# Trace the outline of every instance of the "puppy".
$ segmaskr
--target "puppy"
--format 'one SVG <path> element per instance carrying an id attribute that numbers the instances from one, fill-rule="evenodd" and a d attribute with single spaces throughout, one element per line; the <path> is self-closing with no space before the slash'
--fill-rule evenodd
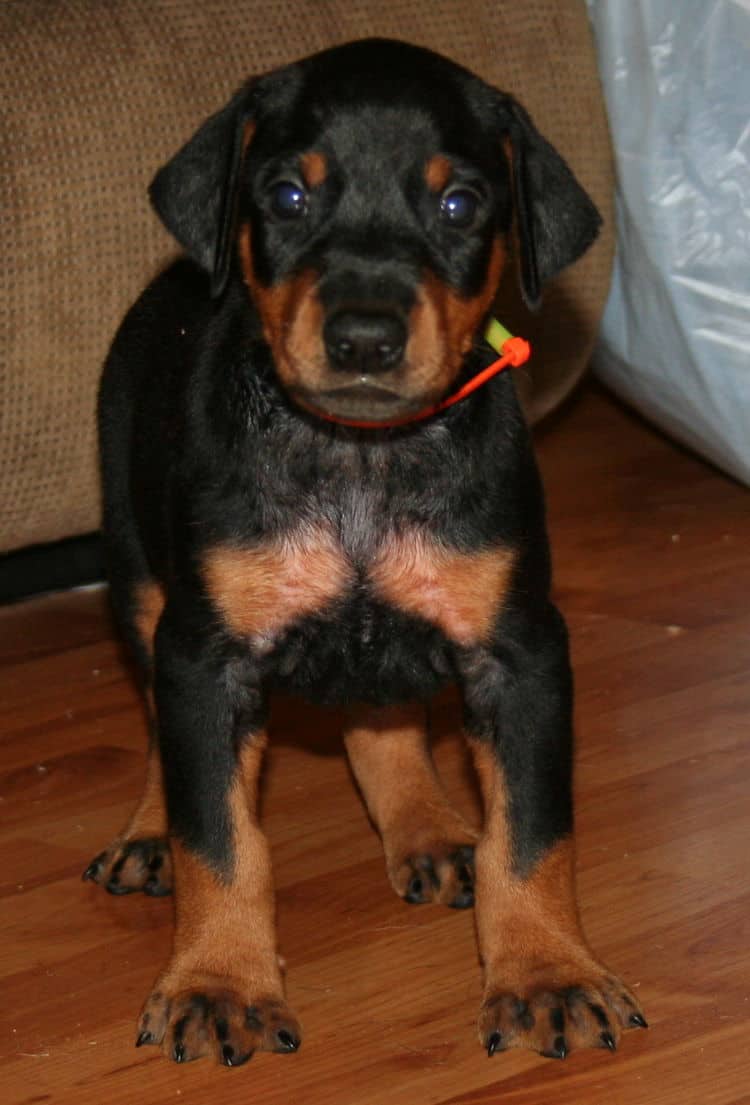
<path id="1" fill-rule="evenodd" d="M 475 907 L 485 986 L 478 1031 L 488 1053 L 522 1046 L 559 1059 L 577 1047 L 615 1047 L 624 1028 L 646 1024 L 632 993 L 594 957 L 581 931 L 574 898 L 571 685 L 566 628 L 550 597 L 550 564 L 540 480 L 510 374 L 499 375 L 448 410 L 425 414 L 488 363 L 482 333 L 515 237 L 523 296 L 534 307 L 545 282 L 582 254 L 598 234 L 599 215 L 567 167 L 514 99 L 429 50 L 372 39 L 323 52 L 248 83 L 157 174 L 150 193 L 156 212 L 187 253 L 148 287 L 121 325 L 106 365 L 99 399 L 106 533 L 113 605 L 141 667 L 154 722 L 146 792 L 127 828 L 84 872 L 112 892 L 176 893 L 175 950 L 141 1013 L 137 1044 L 155 1044 L 178 1063 L 207 1053 L 234 1067 L 258 1050 L 295 1051 L 302 1035 L 285 997 L 276 949 L 270 854 L 255 813 L 270 691 L 285 690 L 346 707 L 345 745 L 357 781 L 383 840 L 390 882 L 405 901 Z M 486 812 L 480 839 L 447 802 L 426 749 L 425 703 L 448 682 L 458 682 Z"/>

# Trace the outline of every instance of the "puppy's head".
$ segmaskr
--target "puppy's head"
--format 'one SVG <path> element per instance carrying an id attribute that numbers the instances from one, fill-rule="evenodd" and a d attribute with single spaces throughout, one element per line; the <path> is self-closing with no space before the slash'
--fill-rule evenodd
<path id="1" fill-rule="evenodd" d="M 597 234 L 600 216 L 564 162 L 540 134 L 517 102 L 446 59 L 418 47 L 385 40 L 366 40 L 326 51 L 247 84 L 157 175 L 151 187 L 152 202 L 165 225 L 211 277 L 213 294 L 219 295 L 236 272 L 244 281 L 258 311 L 281 383 L 295 402 L 315 413 L 385 422 L 414 413 L 439 400 L 453 384 L 492 303 L 507 256 L 508 237 L 514 218 L 519 242 L 521 290 L 529 306 L 537 305 L 543 284 L 587 249 Z"/>

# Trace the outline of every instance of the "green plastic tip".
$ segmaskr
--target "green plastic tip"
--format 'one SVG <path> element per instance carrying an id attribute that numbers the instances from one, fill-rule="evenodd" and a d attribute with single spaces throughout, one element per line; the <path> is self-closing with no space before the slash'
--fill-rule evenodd
<path id="1" fill-rule="evenodd" d="M 497 319 L 492 318 L 487 325 L 484 335 L 486 341 L 500 354 L 505 343 L 513 335 L 504 327 L 500 323 Z"/>

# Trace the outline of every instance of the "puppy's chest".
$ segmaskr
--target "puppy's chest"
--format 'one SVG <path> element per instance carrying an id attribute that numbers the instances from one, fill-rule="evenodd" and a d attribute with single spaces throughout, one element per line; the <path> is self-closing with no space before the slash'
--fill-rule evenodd
<path id="1" fill-rule="evenodd" d="M 273 647 L 285 633 L 311 616 L 334 623 L 344 619 L 350 633 L 360 623 L 364 634 L 370 634 L 374 623 L 391 609 L 430 624 L 456 645 L 468 647 L 488 640 L 510 584 L 514 558 L 512 550 L 499 545 L 469 552 L 450 547 L 420 528 L 404 526 L 372 535 L 368 542 L 346 542 L 330 524 L 306 524 L 283 538 L 252 544 L 222 544 L 210 549 L 203 558 L 203 581 L 214 608 L 231 634 L 261 648 Z"/>

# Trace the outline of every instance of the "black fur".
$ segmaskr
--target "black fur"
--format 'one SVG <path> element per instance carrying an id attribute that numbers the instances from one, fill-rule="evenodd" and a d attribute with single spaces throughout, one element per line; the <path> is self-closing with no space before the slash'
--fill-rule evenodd
<path id="1" fill-rule="evenodd" d="M 113 345 L 101 387 L 100 414 L 107 536 L 114 604 L 147 670 L 152 662 L 131 620 L 134 584 L 158 579 L 168 596 L 154 646 L 155 688 L 171 830 L 226 875 L 232 866 L 226 801 L 240 743 L 263 725 L 268 690 L 279 686 L 325 702 L 426 700 L 448 680 L 463 684 L 469 730 L 496 746 L 509 787 L 515 866 L 524 873 L 549 846 L 571 829 L 571 687 L 565 627 L 549 599 L 550 571 L 541 487 L 511 376 L 504 374 L 438 417 L 400 429 L 362 430 L 329 424 L 298 408 L 283 385 L 234 250 L 238 224 L 250 225 L 257 284 L 273 288 L 311 268 L 318 273 L 320 303 L 328 315 L 350 299 L 409 317 L 426 270 L 459 297 L 475 297 L 484 285 L 493 240 L 510 229 L 516 195 L 523 292 L 536 303 L 542 284 L 586 249 L 598 230 L 598 215 L 568 169 L 515 102 L 451 63 L 419 48 L 372 40 L 326 52 L 246 85 L 158 174 L 150 191 L 158 213 L 189 254 L 154 281 L 130 312 Z M 200 568 L 207 552 L 221 544 L 251 545 L 286 536 L 306 523 L 325 524 L 334 532 L 359 581 L 328 608 L 298 620 L 267 647 L 232 637 L 205 591 Z M 373 598 L 364 576 L 384 532 L 412 527 L 448 548 L 467 553 L 500 544 L 518 552 L 512 586 L 489 647 L 460 648 L 432 625 Z M 475 190 L 480 204 L 472 227 L 460 231 L 444 223 L 424 180 L 424 166 L 434 154 L 447 154 L 454 167 L 454 185 Z M 310 193 L 304 221 L 279 220 L 271 208 L 274 182 L 299 175 L 299 155 L 312 148 L 326 153 L 327 178 Z M 455 383 L 488 362 L 480 331 Z M 249 121 L 254 129 L 245 157 L 241 150 Z"/>

